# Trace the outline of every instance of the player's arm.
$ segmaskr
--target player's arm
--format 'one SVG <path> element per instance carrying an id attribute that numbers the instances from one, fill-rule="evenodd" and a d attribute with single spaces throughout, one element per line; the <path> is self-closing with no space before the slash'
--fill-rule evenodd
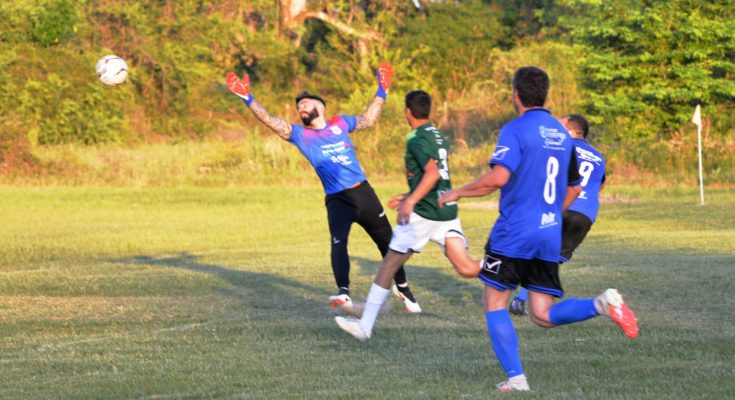
<path id="1" fill-rule="evenodd" d="M 356 130 L 361 130 L 371 127 L 378 119 L 382 111 L 392 79 L 393 73 L 392 66 L 387 62 L 384 61 L 379 64 L 377 75 L 378 81 L 378 88 L 375 96 L 364 112 L 361 114 L 356 116 Z"/>
<path id="2" fill-rule="evenodd" d="M 562 209 L 566 211 L 570 205 L 574 202 L 581 192 L 582 188 L 579 184 L 574 186 L 568 186 L 567 189 L 565 198 Z"/>
<path id="3" fill-rule="evenodd" d="M 562 206 L 563 211 L 566 211 L 570 205 L 574 202 L 581 192 L 582 188 L 580 184 L 581 180 L 581 175 L 579 174 L 578 163 L 576 155 L 576 151 L 573 147 L 568 167 L 568 181 L 570 184 L 568 185 L 563 205 Z"/>
<path id="4" fill-rule="evenodd" d="M 285 140 L 291 139 L 292 129 L 291 124 L 277 117 L 271 116 L 263 106 L 255 100 L 250 91 L 249 75 L 245 73 L 241 81 L 233 72 L 229 72 L 226 78 L 228 89 L 243 100 L 250 110 L 261 122 L 272 130 L 280 137 Z"/>
<path id="5" fill-rule="evenodd" d="M 409 222 L 410 216 L 413 212 L 415 205 L 428 194 L 438 181 L 440 179 L 440 175 L 436 159 L 429 159 L 424 167 L 424 173 L 421 180 L 413 192 L 406 196 L 398 209 L 397 222 L 400 226 Z"/>
<path id="6" fill-rule="evenodd" d="M 472 182 L 454 190 L 448 191 L 442 194 L 439 199 L 439 205 L 440 207 L 447 203 L 459 200 L 464 197 L 480 197 L 491 193 L 505 185 L 511 176 L 510 171 L 501 165 L 495 164 L 489 172 Z"/>

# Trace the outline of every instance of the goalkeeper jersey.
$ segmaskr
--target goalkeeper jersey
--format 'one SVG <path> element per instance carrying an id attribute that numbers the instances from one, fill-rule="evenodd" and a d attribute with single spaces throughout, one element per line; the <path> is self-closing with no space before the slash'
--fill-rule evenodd
<path id="1" fill-rule="evenodd" d="M 292 125 L 292 132 L 289 142 L 295 145 L 311 164 L 321 181 L 327 195 L 342 191 L 358 183 L 367 180 L 357 159 L 352 141 L 348 135 L 356 129 L 356 118 L 352 116 L 338 115 L 331 119 L 323 129 L 313 129 L 298 125 Z"/>

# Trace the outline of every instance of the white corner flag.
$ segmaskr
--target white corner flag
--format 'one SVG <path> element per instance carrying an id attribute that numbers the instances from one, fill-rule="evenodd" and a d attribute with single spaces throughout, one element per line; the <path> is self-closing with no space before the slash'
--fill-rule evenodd
<path id="1" fill-rule="evenodd" d="M 701 135 L 702 129 L 701 108 L 699 104 L 696 107 L 694 114 L 692 118 L 692 122 L 697 125 L 698 131 L 698 149 L 699 171 L 700 195 L 701 201 L 701 205 L 704 205 L 703 179 L 702 154 L 702 139 Z"/>

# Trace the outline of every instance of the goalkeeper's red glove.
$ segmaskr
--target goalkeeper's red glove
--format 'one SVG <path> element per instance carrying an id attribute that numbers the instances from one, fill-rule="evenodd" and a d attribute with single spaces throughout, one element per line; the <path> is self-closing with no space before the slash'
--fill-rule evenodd
<path id="1" fill-rule="evenodd" d="M 250 87 L 249 76 L 246 72 L 243 76 L 242 81 L 232 72 L 228 72 L 226 78 L 227 86 L 230 91 L 240 97 L 244 101 L 247 106 L 251 106 L 250 105 L 254 99 L 250 91 Z"/>
<path id="2" fill-rule="evenodd" d="M 385 100 L 391 83 L 394 72 L 392 67 L 388 61 L 384 61 L 379 64 L 378 69 L 377 75 L 378 79 L 378 89 L 376 95 L 378 97 L 380 97 Z"/>

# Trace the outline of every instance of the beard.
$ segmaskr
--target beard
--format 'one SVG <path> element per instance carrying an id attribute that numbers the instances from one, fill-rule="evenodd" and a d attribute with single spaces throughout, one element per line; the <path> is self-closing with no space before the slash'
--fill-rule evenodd
<path id="1" fill-rule="evenodd" d="M 301 117 L 302 123 L 303 121 L 304 126 L 309 126 L 313 120 L 317 118 L 319 115 L 318 111 L 315 109 L 311 109 L 313 110 L 309 111 L 307 116 L 303 117 Z"/>

